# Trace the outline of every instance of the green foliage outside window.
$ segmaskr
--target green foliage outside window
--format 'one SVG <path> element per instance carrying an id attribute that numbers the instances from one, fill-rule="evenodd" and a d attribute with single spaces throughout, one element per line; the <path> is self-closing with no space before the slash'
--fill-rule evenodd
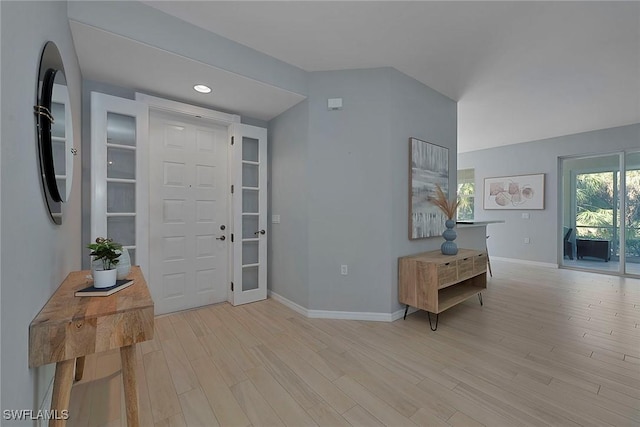
<path id="1" fill-rule="evenodd" d="M 577 207 L 576 226 L 576 233 L 578 237 L 597 239 L 614 240 L 614 206 L 619 207 L 618 200 L 614 200 L 614 187 L 619 186 L 619 172 L 604 172 L 598 173 L 578 174 L 576 180 L 576 202 Z M 627 192 L 626 197 L 626 210 L 623 220 L 627 227 L 626 232 L 626 253 L 631 256 L 640 256 L 640 170 L 629 170 L 626 175 Z M 620 213 L 618 209 L 617 225 L 621 224 Z"/>
<path id="2" fill-rule="evenodd" d="M 474 182 L 467 182 L 465 183 L 458 184 L 457 192 L 460 202 L 458 206 L 457 219 L 462 221 L 467 220 L 474 220 L 474 206 L 475 186 Z"/>

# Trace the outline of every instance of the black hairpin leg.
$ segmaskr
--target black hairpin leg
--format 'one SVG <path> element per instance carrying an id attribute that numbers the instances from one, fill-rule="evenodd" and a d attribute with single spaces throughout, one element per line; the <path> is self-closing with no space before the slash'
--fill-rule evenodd
<path id="1" fill-rule="evenodd" d="M 432 331 L 436 331 L 437 330 L 438 322 L 438 314 L 435 314 L 435 327 L 433 326 L 432 321 L 430 316 L 430 312 L 427 311 L 428 318 L 430 326 L 430 328 Z"/>
<path id="2" fill-rule="evenodd" d="M 479 301 L 481 306 L 483 306 L 483 304 L 482 293 L 478 293 L 478 295 Z"/>
<path id="3" fill-rule="evenodd" d="M 409 306 L 407 303 L 405 310 L 403 320 L 406 320 L 406 318 L 408 311 Z"/>

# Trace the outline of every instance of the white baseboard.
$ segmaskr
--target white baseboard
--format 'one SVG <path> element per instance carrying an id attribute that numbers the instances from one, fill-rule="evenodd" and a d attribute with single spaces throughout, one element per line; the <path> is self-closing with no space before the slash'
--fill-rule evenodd
<path id="1" fill-rule="evenodd" d="M 528 265 L 557 269 L 559 264 L 541 262 L 526 260 L 510 258 L 491 256 L 491 260 L 493 260 L 514 263 Z"/>
<path id="2" fill-rule="evenodd" d="M 296 312 L 308 318 L 308 309 L 307 309 L 292 301 L 288 299 L 283 297 L 276 293 L 268 289 L 268 297 L 272 298 L 276 301 L 286 306 Z"/>
<path id="3" fill-rule="evenodd" d="M 400 309 L 392 313 L 392 321 L 394 321 L 400 319 L 404 317 L 404 309 Z M 420 309 L 413 307 L 409 307 L 409 310 L 407 311 L 407 315 L 417 312 Z"/>
<path id="4" fill-rule="evenodd" d="M 308 309 L 270 290 L 267 295 L 275 300 L 302 315 L 309 318 L 335 319 L 340 320 L 357 320 L 372 321 L 391 322 L 404 317 L 404 308 L 391 313 L 359 312 L 334 311 L 322 310 L 314 310 Z M 409 312 L 412 313 L 418 310 L 410 306 Z"/>

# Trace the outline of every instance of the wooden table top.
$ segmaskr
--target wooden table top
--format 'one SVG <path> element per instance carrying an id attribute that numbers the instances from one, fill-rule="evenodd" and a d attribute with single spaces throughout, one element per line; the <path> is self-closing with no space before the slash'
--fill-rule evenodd
<path id="1" fill-rule="evenodd" d="M 470 249 L 459 248 L 457 255 L 446 255 L 442 254 L 441 250 L 435 250 L 427 252 L 418 253 L 405 256 L 398 258 L 401 259 L 411 259 L 419 261 L 432 262 L 439 263 L 444 262 L 448 262 L 457 260 L 483 253 L 483 251 Z"/>
<path id="2" fill-rule="evenodd" d="M 30 324 L 30 366 L 36 366 L 68 359 L 148 340 L 153 337 L 153 301 L 139 266 L 133 266 L 127 278 L 133 280 L 134 284 L 109 296 L 103 297 L 74 297 L 75 291 L 91 285 L 91 280 L 86 277 L 91 274 L 89 270 L 71 272 Z"/>

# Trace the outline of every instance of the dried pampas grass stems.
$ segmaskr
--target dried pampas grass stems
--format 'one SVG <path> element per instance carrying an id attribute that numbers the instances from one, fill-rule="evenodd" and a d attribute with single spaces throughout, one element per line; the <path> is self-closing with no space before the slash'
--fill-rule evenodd
<path id="1" fill-rule="evenodd" d="M 438 184 L 436 184 L 436 197 L 429 197 L 429 201 L 440 209 L 446 215 L 448 219 L 452 219 L 455 215 L 458 206 L 460 202 L 459 199 L 453 200 L 449 200 L 447 195 L 446 195 Z"/>

